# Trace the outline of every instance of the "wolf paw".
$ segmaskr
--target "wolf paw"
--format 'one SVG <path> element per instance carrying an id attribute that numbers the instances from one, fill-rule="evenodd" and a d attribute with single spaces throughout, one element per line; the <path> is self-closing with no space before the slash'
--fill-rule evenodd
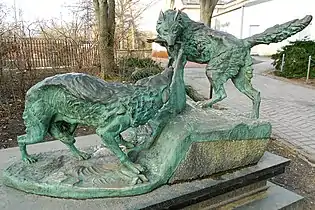
<path id="1" fill-rule="evenodd" d="M 148 182 L 149 181 L 146 176 L 142 174 L 138 174 L 137 176 L 133 177 L 132 181 L 131 182 L 132 185 L 140 184 L 146 182 Z"/>
<path id="2" fill-rule="evenodd" d="M 203 108 L 211 108 L 212 106 L 209 102 L 205 101 L 198 101 L 197 104 L 198 107 Z"/>
<path id="3" fill-rule="evenodd" d="M 133 163 L 131 162 L 124 165 L 131 171 L 136 174 L 140 174 L 140 173 L 145 171 L 145 169 L 139 164 Z"/>
<path id="4" fill-rule="evenodd" d="M 128 149 L 134 148 L 136 146 L 130 142 L 124 141 L 125 142 L 120 143 Z"/>
<path id="5" fill-rule="evenodd" d="M 34 163 L 38 161 L 38 159 L 32 156 L 25 156 L 27 157 L 23 157 L 22 160 L 26 163 L 30 164 Z"/>
<path id="6" fill-rule="evenodd" d="M 128 180 L 129 178 L 131 184 L 134 185 L 140 184 L 146 182 L 148 182 L 149 181 L 147 177 L 142 173 L 135 173 L 128 168 L 123 168 L 122 167 L 121 172 L 122 177 L 128 177 Z M 141 167 L 141 169 L 143 169 L 139 164 L 135 164 Z"/>

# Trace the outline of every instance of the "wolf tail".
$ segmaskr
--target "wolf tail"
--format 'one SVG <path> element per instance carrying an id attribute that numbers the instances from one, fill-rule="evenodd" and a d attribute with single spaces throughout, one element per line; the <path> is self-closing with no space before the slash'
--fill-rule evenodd
<path id="1" fill-rule="evenodd" d="M 267 44 L 280 42 L 301 31 L 309 25 L 312 20 L 312 16 L 311 15 L 307 15 L 302 19 L 296 19 L 285 23 L 280 25 L 276 25 L 270 28 L 259 34 L 254 35 L 245 39 L 244 40 L 244 41 L 250 48 L 256 45 L 263 44 Z"/>

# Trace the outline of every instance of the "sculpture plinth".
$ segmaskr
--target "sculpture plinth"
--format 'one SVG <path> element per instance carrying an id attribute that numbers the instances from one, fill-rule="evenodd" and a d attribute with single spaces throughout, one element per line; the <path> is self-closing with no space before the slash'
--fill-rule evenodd
<path id="1" fill-rule="evenodd" d="M 67 150 L 47 153 L 37 154 L 38 162 L 31 165 L 21 162 L 17 162 L 5 170 L 4 177 L 6 184 L 15 188 L 32 193 L 57 197 L 84 199 L 88 198 L 105 197 L 126 196 L 146 193 L 164 184 L 204 178 L 219 172 L 223 172 L 257 163 L 264 153 L 267 144 L 271 133 L 271 127 L 269 123 L 258 120 L 254 120 L 239 117 L 228 112 L 214 109 L 204 110 L 188 106 L 185 111 L 170 121 L 154 144 L 150 149 L 141 151 L 135 162 L 139 163 L 147 169 L 145 175 L 149 181 L 139 184 L 132 176 L 128 176 L 128 171 L 120 164 L 118 159 L 104 147 L 89 148 L 84 150 L 92 155 L 91 159 L 82 161 L 75 159 Z"/>

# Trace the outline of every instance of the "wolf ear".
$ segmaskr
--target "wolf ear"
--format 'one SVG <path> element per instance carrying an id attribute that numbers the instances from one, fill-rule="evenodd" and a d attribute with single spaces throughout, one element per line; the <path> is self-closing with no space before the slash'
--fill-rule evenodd
<path id="1" fill-rule="evenodd" d="M 180 15 L 181 11 L 181 10 L 177 10 L 177 11 L 174 17 L 174 22 L 176 19 L 177 21 Z"/>
<path id="2" fill-rule="evenodd" d="M 158 20 L 159 19 L 160 20 L 164 20 L 165 18 L 163 11 L 161 9 L 159 16 Z"/>

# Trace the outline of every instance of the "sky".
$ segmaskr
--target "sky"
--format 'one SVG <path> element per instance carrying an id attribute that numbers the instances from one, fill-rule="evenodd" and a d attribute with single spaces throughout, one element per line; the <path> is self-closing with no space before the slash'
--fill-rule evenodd
<path id="1" fill-rule="evenodd" d="M 22 9 L 23 13 L 23 19 L 30 22 L 38 20 L 56 18 L 60 19 L 62 17 L 63 21 L 70 17 L 67 12 L 67 8 L 64 6 L 74 4 L 78 0 L 16 0 L 16 7 Z M 143 30 L 147 30 L 154 31 L 157 18 L 160 10 L 163 6 L 163 2 L 166 0 L 159 0 L 156 4 L 144 12 L 142 16 L 144 16 L 140 22 L 140 28 Z M 13 7 L 14 4 L 14 0 L 0 0 L 3 2 L 9 7 Z M 144 4 L 153 0 L 142 0 Z"/>

